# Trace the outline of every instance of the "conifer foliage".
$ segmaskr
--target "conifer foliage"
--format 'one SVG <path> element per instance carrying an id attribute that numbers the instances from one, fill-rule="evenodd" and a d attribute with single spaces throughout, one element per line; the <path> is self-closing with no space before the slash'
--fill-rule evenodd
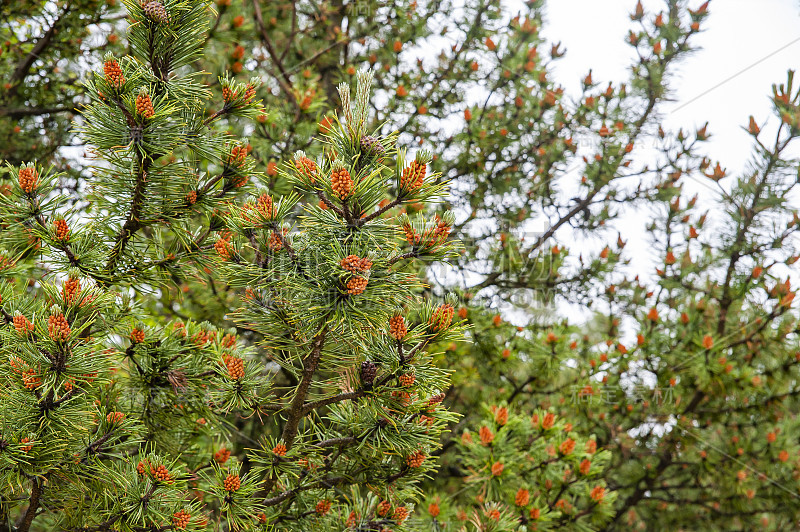
<path id="1" fill-rule="evenodd" d="M 127 2 L 131 56 L 105 55 L 101 69 L 85 82 L 92 101 L 84 110 L 81 131 L 95 156 L 89 207 L 72 211 L 54 188 L 59 176 L 32 162 L 11 168 L 13 190 L 1 196 L 0 326 L 0 530 L 277 530 L 409 529 L 421 479 L 431 476 L 442 430 L 457 417 L 440 404 L 449 385 L 449 371 L 433 365 L 429 345 L 463 337 L 450 301 L 437 304 L 420 300 L 422 286 L 409 262 L 448 260 L 457 250 L 448 237 L 454 216 L 446 212 L 429 219 L 396 216 L 394 208 L 411 203 L 436 203 L 447 189 L 440 175 L 427 169 L 432 157 L 426 151 L 411 157 L 396 148 L 397 136 L 368 131 L 371 75 L 360 75 L 351 100 L 351 87 L 339 86 L 344 111 L 322 140 L 322 157 L 312 159 L 300 152 L 281 169 L 294 190 L 277 197 L 261 187 L 247 144 L 214 129 L 218 121 L 261 116 L 257 78 L 243 84 L 221 76 L 222 101 L 215 101 L 190 67 L 200 50 L 211 7 L 203 0 L 131 2 Z M 243 294 L 242 306 L 232 314 L 239 328 L 224 331 L 207 322 L 162 320 L 148 293 L 170 289 L 171 282 L 214 269 Z M 237 435 L 240 419 L 259 424 L 259 439 L 243 450 Z M 291 386 L 271 384 L 280 373 Z"/>

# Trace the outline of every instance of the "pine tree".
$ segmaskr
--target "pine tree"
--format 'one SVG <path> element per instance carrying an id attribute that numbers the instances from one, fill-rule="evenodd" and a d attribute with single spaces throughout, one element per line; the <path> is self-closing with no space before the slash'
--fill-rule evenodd
<path id="1" fill-rule="evenodd" d="M 442 430 L 457 418 L 440 405 L 451 373 L 433 364 L 429 344 L 463 337 L 451 304 L 421 301 L 422 286 L 408 261 L 439 261 L 455 256 L 455 243 L 447 238 L 454 219 L 448 211 L 432 219 L 388 216 L 392 206 L 439 201 L 447 189 L 440 175 L 426 170 L 432 156 L 424 151 L 411 158 L 396 149 L 397 135 L 367 134 L 371 76 L 360 76 L 351 104 L 351 88 L 342 84 L 343 117 L 323 140 L 325 156 L 312 160 L 300 152 L 281 169 L 295 190 L 276 197 L 252 183 L 260 180 L 247 145 L 213 129 L 220 118 L 259 116 L 263 111 L 255 97 L 258 79 L 243 84 L 221 76 L 222 104 L 216 111 L 205 112 L 211 96 L 188 68 L 200 52 L 208 3 L 192 1 L 129 3 L 131 57 L 104 56 L 102 70 L 85 83 L 93 102 L 84 110 L 81 131 L 96 155 L 90 210 L 70 210 L 54 188 L 59 176 L 32 162 L 10 168 L 15 188 L 0 198 L 2 213 L 2 365 L 0 518 L 7 530 L 307 529 L 340 530 L 343 526 L 407 528 L 421 480 L 431 475 Z M 244 288 L 241 308 L 234 313 L 238 329 L 222 330 L 207 322 L 164 320 L 153 308 L 151 292 L 214 267 L 230 286 Z M 239 419 L 258 425 L 262 437 L 247 451 L 235 437 Z M 247 190 L 252 198 L 239 203 L 234 197 Z M 277 373 L 295 382 L 281 386 Z"/>

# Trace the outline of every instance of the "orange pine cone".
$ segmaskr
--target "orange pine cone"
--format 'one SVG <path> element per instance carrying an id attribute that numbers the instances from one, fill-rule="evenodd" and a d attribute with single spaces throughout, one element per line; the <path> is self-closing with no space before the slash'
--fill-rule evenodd
<path id="1" fill-rule="evenodd" d="M 287 451 L 286 446 L 282 444 L 277 444 L 273 449 L 273 453 L 277 454 L 279 456 L 285 456 Z"/>
<path id="2" fill-rule="evenodd" d="M 65 341 L 68 337 L 71 331 L 69 324 L 63 314 L 59 313 L 48 317 L 48 330 L 50 338 L 55 341 Z"/>
<path id="3" fill-rule="evenodd" d="M 398 340 L 402 340 L 406 336 L 407 332 L 407 328 L 403 317 L 399 315 L 396 315 L 389 319 L 389 334 L 394 338 Z"/>
<path id="4" fill-rule="evenodd" d="M 236 91 L 231 90 L 229 87 L 223 87 L 222 91 L 222 95 L 223 99 L 225 102 L 229 102 L 236 98 Z"/>
<path id="5" fill-rule="evenodd" d="M 230 243 L 227 239 L 223 238 L 219 238 L 214 245 L 214 247 L 219 257 L 223 260 L 229 260 L 232 254 L 231 249 Z"/>
<path id="6" fill-rule="evenodd" d="M 373 263 L 367 258 L 361 258 L 356 255 L 351 254 L 344 258 L 340 263 L 343 269 L 353 272 L 364 272 L 370 270 Z"/>
<path id="7" fill-rule="evenodd" d="M 392 517 L 398 524 L 402 524 L 408 517 L 409 513 L 408 509 L 403 506 L 398 506 L 394 511 Z"/>
<path id="8" fill-rule="evenodd" d="M 25 445 L 21 447 L 22 452 L 27 452 L 31 450 L 32 449 L 32 445 Z M 30 439 L 26 437 L 24 437 L 20 439 L 20 444 L 25 444 L 30 443 Z"/>
<path id="9" fill-rule="evenodd" d="M 446 329 L 451 323 L 454 312 L 454 307 L 449 304 L 442 304 L 435 310 L 430 319 L 430 323 L 433 330 L 440 331 Z"/>
<path id="10" fill-rule="evenodd" d="M 107 419 L 106 417 L 108 423 L 118 423 L 122 421 L 126 415 L 122 412 L 118 412 L 114 411 L 116 412 L 109 412 L 107 415 Z"/>
<path id="11" fill-rule="evenodd" d="M 214 459 L 217 463 L 221 464 L 225 464 L 228 460 L 231 454 L 229 450 L 228 451 L 225 447 L 221 447 L 214 455 Z"/>
<path id="12" fill-rule="evenodd" d="M 15 329 L 19 334 L 24 335 L 28 333 L 33 331 L 34 327 L 33 323 L 29 321 L 26 317 L 21 315 L 22 314 L 18 314 L 13 317 L 13 322 Z"/>
<path id="13" fill-rule="evenodd" d="M 406 457 L 406 463 L 409 467 L 414 468 L 419 468 L 422 464 L 426 458 L 426 455 L 420 451 L 418 451 Z"/>
<path id="14" fill-rule="evenodd" d="M 529 491 L 521 487 L 517 492 L 515 498 L 515 504 L 518 506 L 526 506 L 529 501 Z"/>
<path id="15" fill-rule="evenodd" d="M 80 280 L 78 278 L 70 277 L 64 283 L 62 287 L 62 295 L 64 303 L 68 305 L 74 303 L 80 294 L 81 290 Z"/>
<path id="16" fill-rule="evenodd" d="M 64 219 L 58 219 L 53 222 L 55 238 L 62 241 L 67 240 L 69 233 L 69 229 L 68 225 Z"/>
<path id="17" fill-rule="evenodd" d="M 145 93 L 141 93 L 136 96 L 135 106 L 137 113 L 147 119 L 151 118 L 154 114 L 154 110 L 151 99 L 149 95 Z"/>
<path id="18" fill-rule="evenodd" d="M 317 166 L 315 162 L 307 157 L 301 156 L 295 160 L 295 166 L 299 172 L 309 178 L 313 182 L 315 179 L 315 175 L 317 170 Z"/>
<path id="19" fill-rule="evenodd" d="M 229 474 L 224 481 L 223 486 L 226 491 L 230 492 L 234 492 L 241 488 L 241 481 L 239 476 L 234 474 Z"/>
<path id="20" fill-rule="evenodd" d="M 30 194 L 36 190 L 38 186 L 38 181 L 39 175 L 34 166 L 27 166 L 29 167 L 24 167 L 19 170 L 18 177 L 19 186 L 25 193 Z"/>
<path id="21" fill-rule="evenodd" d="M 331 502 L 327 499 L 323 499 L 318 502 L 315 507 L 315 510 L 318 515 L 323 515 L 327 514 L 330 510 L 331 506 Z"/>
<path id="22" fill-rule="evenodd" d="M 352 277 L 347 283 L 347 293 L 351 295 L 358 295 L 364 292 L 368 283 L 367 279 L 359 277 Z"/>
<path id="23" fill-rule="evenodd" d="M 181 510 L 173 514 L 173 518 L 172 520 L 173 524 L 176 529 L 185 529 L 188 525 L 191 517 L 189 513 L 185 510 Z"/>
<path id="24" fill-rule="evenodd" d="M 389 501 L 383 499 L 378 505 L 376 511 L 377 515 L 381 517 L 386 516 L 391 509 L 391 505 Z"/>
<path id="25" fill-rule="evenodd" d="M 130 338 L 133 343 L 141 343 L 144 341 L 145 337 L 145 333 L 142 329 L 134 328 L 131 333 Z"/>
<path id="26" fill-rule="evenodd" d="M 112 87 L 119 89 L 125 84 L 125 78 L 120 67 L 118 62 L 114 59 L 109 59 L 104 62 L 104 74 L 107 81 Z"/>
<path id="27" fill-rule="evenodd" d="M 243 359 L 236 357 L 230 356 L 225 359 L 225 364 L 227 368 L 229 378 L 233 380 L 238 380 L 244 376 L 244 368 Z"/>
<path id="28" fill-rule="evenodd" d="M 197 191 L 193 190 L 187 194 L 186 199 L 186 200 L 189 205 L 193 205 L 196 203 L 197 199 Z"/>
<path id="29" fill-rule="evenodd" d="M 401 177 L 401 189 L 407 191 L 413 191 L 419 189 L 423 183 L 427 167 L 425 163 L 421 163 L 415 160 L 407 167 L 403 171 Z"/>
<path id="30" fill-rule="evenodd" d="M 172 482 L 172 478 L 169 472 L 165 466 L 159 465 L 158 467 L 150 471 L 156 479 L 163 482 Z"/>
<path id="31" fill-rule="evenodd" d="M 342 169 L 333 171 L 331 177 L 331 186 L 334 193 L 342 200 L 346 198 L 352 193 L 353 181 L 349 173 L 346 169 L 342 168 Z"/>
<path id="32" fill-rule="evenodd" d="M 415 376 L 412 374 L 403 374 L 398 377 L 399 383 L 404 387 L 412 387 L 415 381 Z"/>

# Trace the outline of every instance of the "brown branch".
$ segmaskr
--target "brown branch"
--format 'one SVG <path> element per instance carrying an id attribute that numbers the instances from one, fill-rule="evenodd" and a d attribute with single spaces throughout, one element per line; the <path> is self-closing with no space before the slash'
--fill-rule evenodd
<path id="1" fill-rule="evenodd" d="M 42 490 L 43 479 L 37 477 L 33 480 L 33 484 L 28 507 L 25 513 L 21 517 L 16 529 L 17 532 L 28 532 L 39 507 Z"/>

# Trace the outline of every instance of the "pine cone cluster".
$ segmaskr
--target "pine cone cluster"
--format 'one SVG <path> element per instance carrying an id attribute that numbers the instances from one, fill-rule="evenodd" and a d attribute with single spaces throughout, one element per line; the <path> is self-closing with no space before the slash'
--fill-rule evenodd
<path id="1" fill-rule="evenodd" d="M 31 450 L 32 449 L 32 445 L 23 445 L 21 448 L 22 451 L 27 452 Z M 30 443 L 30 439 L 26 437 L 24 437 L 20 439 L 20 444 L 26 444 Z"/>
<path id="2" fill-rule="evenodd" d="M 517 492 L 515 496 L 515 505 L 522 507 L 528 504 L 530 498 L 530 494 L 528 490 L 524 488 L 520 488 Z"/>
<path id="3" fill-rule="evenodd" d="M 160 1 L 157 0 L 145 1 L 142 6 L 146 17 L 158 23 L 165 23 L 169 22 L 169 17 L 164 6 Z"/>
<path id="4" fill-rule="evenodd" d="M 367 279 L 359 277 L 352 277 L 347 283 L 347 293 L 351 295 L 358 295 L 363 293 L 368 283 Z"/>
<path id="5" fill-rule="evenodd" d="M 130 338 L 133 343 L 140 343 L 144 342 L 145 338 L 145 331 L 137 328 L 134 328 L 130 334 Z"/>
<path id="6" fill-rule="evenodd" d="M 374 363 L 370 361 L 364 361 L 361 365 L 360 374 L 361 380 L 365 388 L 371 388 L 374 382 L 375 377 L 376 378 L 378 366 Z"/>
<path id="7" fill-rule="evenodd" d="M 315 175 L 317 170 L 317 166 L 315 162 L 307 157 L 301 156 L 296 158 L 294 162 L 296 168 L 301 174 L 307 176 L 313 183 L 315 180 Z"/>
<path id="8" fill-rule="evenodd" d="M 55 238 L 62 241 L 67 240 L 69 233 L 69 228 L 67 222 L 63 219 L 56 219 L 53 223 Z"/>
<path id="9" fill-rule="evenodd" d="M 272 452 L 279 456 L 285 456 L 287 451 L 286 446 L 283 444 L 278 444 L 273 448 Z"/>
<path id="10" fill-rule="evenodd" d="M 226 103 L 230 102 L 236 98 L 236 91 L 234 91 L 228 87 L 227 86 L 222 88 L 222 95 L 223 99 Z"/>
<path id="11" fill-rule="evenodd" d="M 241 481 L 239 476 L 235 474 L 229 474 L 224 481 L 223 484 L 224 489 L 229 492 L 234 492 L 241 488 Z"/>
<path id="12" fill-rule="evenodd" d="M 191 517 L 189 513 L 185 510 L 181 510 L 174 513 L 172 521 L 173 525 L 176 529 L 185 529 L 188 525 Z"/>
<path id="13" fill-rule="evenodd" d="M 30 194 L 36 190 L 38 186 L 38 181 L 39 175 L 35 167 L 31 166 L 23 167 L 19 170 L 18 177 L 19 186 L 25 193 Z"/>
<path id="14" fill-rule="evenodd" d="M 246 89 L 244 97 L 245 102 L 249 102 L 255 98 L 256 92 L 256 87 L 251 84 L 246 85 Z"/>
<path id="15" fill-rule="evenodd" d="M 383 517 L 387 515 L 391 508 L 391 504 L 388 500 L 384 500 L 379 503 L 377 507 L 376 512 L 379 517 Z"/>
<path id="16" fill-rule="evenodd" d="M 214 459 L 217 463 L 222 464 L 226 463 L 230 457 L 231 453 L 229 450 L 222 446 L 214 455 Z"/>
<path id="17" fill-rule="evenodd" d="M 33 368 L 27 370 L 22 373 L 22 378 L 23 384 L 26 389 L 33 390 L 39 387 L 41 381 L 35 373 Z"/>
<path id="18" fill-rule="evenodd" d="M 398 340 L 402 340 L 406 336 L 407 332 L 407 327 L 404 318 L 398 314 L 396 314 L 390 318 L 389 323 L 389 334 L 394 338 Z"/>
<path id="19" fill-rule="evenodd" d="M 351 254 L 344 258 L 340 263 L 341 267 L 346 270 L 354 273 L 363 272 L 370 270 L 373 264 L 372 261 L 367 258 L 361 258 L 356 255 Z"/>
<path id="20" fill-rule="evenodd" d="M 230 243 L 228 239 L 223 237 L 221 237 L 215 242 L 214 247 L 216 252 L 221 259 L 226 261 L 230 260 L 232 252 Z"/>
<path id="21" fill-rule="evenodd" d="M 70 305 L 74 303 L 81 293 L 81 288 L 80 279 L 73 277 L 69 277 L 62 286 L 62 294 L 63 300 L 66 305 Z"/>
<path id="22" fill-rule="evenodd" d="M 226 366 L 229 378 L 232 380 L 237 380 L 241 379 L 244 375 L 244 364 L 242 359 L 240 358 L 225 354 L 223 356 L 223 360 Z"/>
<path id="23" fill-rule="evenodd" d="M 408 509 L 403 506 L 398 506 L 394 511 L 391 518 L 399 524 L 401 524 L 408 518 L 409 514 Z"/>
<path id="24" fill-rule="evenodd" d="M 189 205 L 193 205 L 196 203 L 198 195 L 196 190 L 191 190 L 186 196 L 186 200 Z"/>
<path id="25" fill-rule="evenodd" d="M 431 328 L 435 331 L 440 331 L 446 329 L 450 325 L 454 312 L 453 306 L 449 304 L 442 304 L 435 310 L 430 319 Z"/>
<path id="26" fill-rule="evenodd" d="M 414 382 L 415 382 L 415 378 L 414 374 L 409 373 L 398 376 L 398 380 L 401 385 L 402 386 L 407 388 L 413 386 Z"/>
<path id="27" fill-rule="evenodd" d="M 70 327 L 65 317 L 61 312 L 48 317 L 48 332 L 51 339 L 55 341 L 65 341 L 68 337 L 71 331 Z"/>
<path id="28" fill-rule="evenodd" d="M 113 424 L 121 422 L 124 419 L 125 415 L 123 412 L 113 411 L 115 412 L 110 412 L 108 413 L 106 418 L 108 423 L 112 423 Z"/>
<path id="29" fill-rule="evenodd" d="M 283 247 L 283 241 L 280 234 L 274 230 L 270 235 L 268 242 L 268 246 L 271 250 L 276 251 L 280 251 Z M 288 232 L 288 228 L 285 228 L 281 231 L 284 237 Z"/>
<path id="30" fill-rule="evenodd" d="M 426 455 L 420 451 L 417 451 L 406 457 L 406 464 L 411 468 L 419 468 L 422 464 L 426 458 Z"/>
<path id="31" fill-rule="evenodd" d="M 163 465 L 160 465 L 156 468 L 151 470 L 152 475 L 158 480 L 164 482 L 170 482 L 173 480 L 167 468 Z"/>
<path id="32" fill-rule="evenodd" d="M 16 314 L 13 318 L 13 322 L 15 329 L 19 334 L 24 335 L 28 333 L 33 331 L 34 327 L 33 323 L 29 321 L 26 317 L 20 314 Z"/>
<path id="33" fill-rule="evenodd" d="M 113 88 L 120 89 L 125 83 L 125 78 L 121 68 L 116 60 L 112 58 L 105 60 L 103 68 L 106 80 Z"/>
<path id="34" fill-rule="evenodd" d="M 405 191 L 413 191 L 418 189 L 422 186 L 427 167 L 425 163 L 421 163 L 415 160 L 407 167 L 403 171 L 401 177 L 401 189 Z"/>
<path id="35" fill-rule="evenodd" d="M 259 213 L 261 213 L 265 218 L 270 219 L 274 218 L 276 214 L 276 210 L 274 206 L 273 198 L 267 193 L 262 193 L 259 197 L 256 204 L 256 207 Z"/>
<path id="36" fill-rule="evenodd" d="M 315 507 L 315 510 L 318 515 L 326 515 L 330 510 L 331 506 L 331 502 L 326 499 L 318 501 Z"/>
<path id="37" fill-rule="evenodd" d="M 248 154 L 252 149 L 250 145 L 244 146 L 234 145 L 231 149 L 230 155 L 228 156 L 227 165 L 238 168 L 244 166 L 246 158 Z"/>
<path id="38" fill-rule="evenodd" d="M 339 198 L 343 200 L 351 194 L 353 186 L 353 181 L 349 172 L 344 168 L 333 171 L 331 177 L 331 187 L 333 191 Z"/>
<path id="39" fill-rule="evenodd" d="M 151 118 L 154 114 L 154 110 L 151 98 L 148 93 L 142 92 L 136 96 L 135 106 L 137 113 L 147 119 Z"/>

